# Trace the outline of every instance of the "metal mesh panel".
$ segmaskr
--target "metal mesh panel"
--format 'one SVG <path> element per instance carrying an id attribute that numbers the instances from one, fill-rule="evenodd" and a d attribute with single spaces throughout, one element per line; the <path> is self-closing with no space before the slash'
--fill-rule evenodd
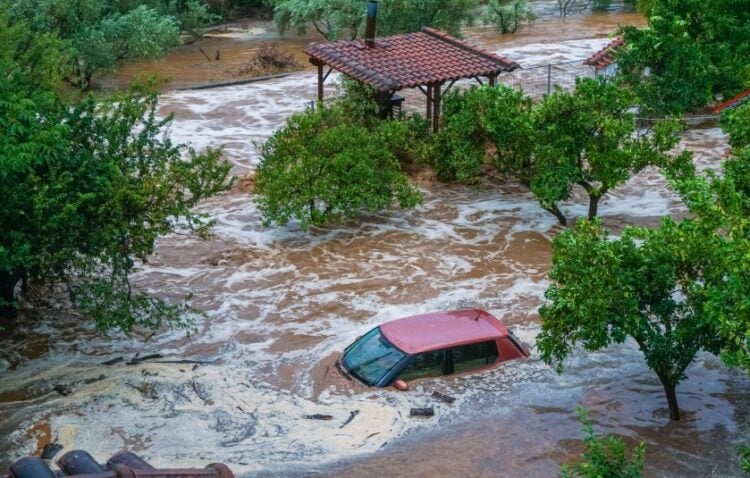
<path id="1" fill-rule="evenodd" d="M 591 68 L 582 64 L 580 60 L 571 62 L 538 66 L 519 69 L 500 76 L 498 82 L 520 89 L 525 93 L 535 99 L 539 99 L 553 91 L 557 86 L 566 91 L 573 91 L 577 78 L 592 78 L 596 75 Z"/>

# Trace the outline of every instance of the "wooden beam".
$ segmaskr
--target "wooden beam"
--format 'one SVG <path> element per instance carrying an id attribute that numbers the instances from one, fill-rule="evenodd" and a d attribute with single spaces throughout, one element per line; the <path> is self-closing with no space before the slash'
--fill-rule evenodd
<path id="1" fill-rule="evenodd" d="M 324 84 L 323 64 L 318 64 L 317 66 L 318 90 L 317 94 L 319 102 L 320 101 L 322 101 L 324 97 L 323 82 Z"/>
<path id="2" fill-rule="evenodd" d="M 433 98 L 434 96 L 433 105 L 433 133 L 437 133 L 439 129 L 440 125 L 441 107 L 441 91 L 442 83 L 439 83 L 433 86 Z"/>
<path id="3" fill-rule="evenodd" d="M 432 119 L 432 114 L 433 100 L 434 94 L 432 85 L 427 85 L 426 102 L 426 119 L 430 122 Z"/>
<path id="4" fill-rule="evenodd" d="M 497 77 L 493 75 L 494 76 L 489 76 L 489 84 L 492 88 L 493 87 L 496 85 L 496 79 Z"/>

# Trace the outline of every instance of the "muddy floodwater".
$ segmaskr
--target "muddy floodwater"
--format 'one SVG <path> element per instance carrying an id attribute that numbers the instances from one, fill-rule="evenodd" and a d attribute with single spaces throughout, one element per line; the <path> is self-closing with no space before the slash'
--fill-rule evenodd
<path id="1" fill-rule="evenodd" d="M 657 377 L 648 370 L 634 344 L 628 342 L 594 354 L 578 352 L 566 362 L 566 374 L 558 375 L 533 354 L 529 360 L 509 362 L 482 374 L 419 382 L 410 392 L 368 388 L 352 383 L 336 371 L 335 360 L 352 340 L 382 322 L 416 313 L 479 306 L 498 316 L 524 341 L 534 346 L 551 257 L 551 238 L 562 230 L 522 186 L 496 178 L 474 188 L 440 184 L 425 170 L 413 177 L 424 193 L 424 203 L 415 210 L 374 213 L 340 227 L 302 231 L 295 227 L 264 229 L 252 200 L 250 175 L 259 161 L 255 146 L 315 96 L 315 75 L 304 71 L 282 79 L 208 90 L 166 92 L 159 113 L 175 115 L 171 136 L 196 147 L 222 146 L 239 179 L 232 190 L 199 206 L 217 220 L 214 239 L 203 242 L 175 235 L 161 239 L 154 255 L 134 276 L 134 285 L 163 298 L 178 299 L 190 293 L 208 316 L 195 318 L 196 331 L 187 338 L 180 332 L 103 337 L 53 302 L 26 314 L 17 330 L 0 341 L 0 468 L 54 441 L 69 449 L 84 448 L 101 461 L 122 449 L 132 450 L 157 466 L 203 466 L 210 462 L 225 462 L 241 476 L 556 476 L 560 463 L 578 455 L 583 447 L 575 407 L 586 406 L 600 431 L 647 443 L 647 476 L 738 476 L 735 448 L 748 436 L 750 379 L 708 355 L 700 355 L 677 390 L 684 419 L 671 423 Z M 466 36 L 526 66 L 585 58 L 608 42 L 607 36 L 618 23 L 643 23 L 636 15 L 611 12 L 564 19 L 546 17 L 514 37 L 501 37 L 479 27 Z M 606 196 L 599 208 L 605 223 L 617 231 L 627 224 L 657 225 L 663 215 L 685 213 L 658 170 L 649 169 Z M 716 126 L 686 130 L 680 147 L 692 150 L 699 168 L 718 168 L 728 149 L 725 136 Z M 579 196 L 562 207 L 569 217 L 584 214 L 586 206 Z M 409 418 L 409 408 L 434 406 L 434 418 Z M 457 398 L 451 405 L 432 399 L 434 390 Z M 331 415 L 331 421 L 304 418 L 313 414 Z M 132 358 L 157 354 L 161 358 L 132 362 Z"/>

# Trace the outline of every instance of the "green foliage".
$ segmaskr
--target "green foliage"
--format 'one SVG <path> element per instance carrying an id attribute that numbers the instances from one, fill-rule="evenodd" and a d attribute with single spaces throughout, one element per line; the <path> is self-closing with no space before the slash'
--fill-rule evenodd
<path id="1" fill-rule="evenodd" d="M 612 239 L 599 222 L 580 222 L 575 229 L 560 234 L 553 242 L 553 266 L 549 276 L 553 282 L 546 294 L 549 302 L 539 310 L 544 322 L 537 342 L 543 359 L 561 369 L 563 360 L 571 353 L 575 344 L 580 344 L 587 350 L 598 350 L 631 337 L 639 346 L 649 367 L 656 372 L 666 391 L 672 419 L 679 417 L 675 388 L 685 377 L 685 371 L 699 350 L 721 355 L 727 364 L 750 370 L 750 280 L 746 272 L 750 269 L 750 148 L 734 149 L 734 156 L 725 163 L 722 177 L 709 171 L 703 176 L 672 171 L 672 183 L 690 209 L 691 217 L 678 222 L 666 217 L 658 229 L 626 228 L 619 239 Z M 745 116 L 736 116 L 731 126 L 744 132 L 750 119 Z"/>
<path id="2" fill-rule="evenodd" d="M 701 0 L 654 0 L 641 5 L 649 13 L 649 27 L 642 29 L 627 26 L 622 29 L 627 46 L 618 53 L 618 66 L 628 83 L 637 93 L 648 111 L 658 114 L 681 114 L 703 106 L 719 93 L 728 97 L 742 90 L 747 77 L 750 52 L 750 0 L 717 0 L 708 2 Z"/>
<path id="3" fill-rule="evenodd" d="M 724 174 L 720 177 L 708 172 L 705 177 L 697 177 L 691 180 L 675 181 L 676 185 L 695 217 L 694 222 L 701 225 L 704 236 L 709 237 L 711 242 L 697 256 L 701 261 L 695 267 L 700 267 L 700 280 L 695 286 L 702 296 L 700 312 L 706 321 L 715 325 L 724 341 L 723 358 L 728 365 L 743 367 L 750 373 L 750 281 L 747 276 L 750 265 L 750 149 L 746 148 L 736 152 L 735 156 L 724 164 Z"/>
<path id="4" fill-rule="evenodd" d="M 399 155 L 411 150 L 425 126 L 413 121 L 381 121 L 369 128 L 355 122 L 344 113 L 344 108 L 339 104 L 328 107 L 320 103 L 314 110 L 292 116 L 285 125 L 261 146 L 262 160 L 256 172 L 255 181 L 256 202 L 261 212 L 264 224 L 286 225 L 293 219 L 298 220 L 303 229 L 358 216 L 364 211 L 375 211 L 390 207 L 395 202 L 402 208 L 412 208 L 421 201 L 421 195 L 408 181 L 406 174 L 402 172 Z"/>
<path id="5" fill-rule="evenodd" d="M 535 104 L 521 93 L 506 86 L 477 88 L 445 95 L 443 127 L 436 137 L 429 157 L 441 180 L 475 182 L 484 168 L 486 150 L 495 149 L 494 165 L 502 172 L 513 175 L 530 188 L 543 207 L 553 213 L 564 224 L 566 219 L 557 204 L 571 196 L 574 186 L 583 187 L 589 196 L 589 219 L 597 216 L 599 199 L 650 164 L 685 174 L 692 170 L 692 161 L 688 152 L 675 156 L 668 153 L 677 142 L 680 125 L 675 120 L 659 122 L 649 131 L 637 130 L 631 107 L 634 100 L 632 94 L 615 83 L 591 79 L 577 81 L 575 91 L 570 93 L 557 90 Z"/>
<path id="6" fill-rule="evenodd" d="M 739 449 L 738 453 L 740 461 L 740 468 L 746 473 L 750 473 L 750 447 L 746 445 L 742 445 Z"/>
<path id="7" fill-rule="evenodd" d="M 531 121 L 532 101 L 521 92 L 505 85 L 500 85 L 494 88 L 486 87 L 450 92 L 443 98 L 443 119 L 441 128 L 435 137 L 429 155 L 429 160 L 441 180 L 468 183 L 475 182 L 483 171 L 488 143 L 494 145 L 495 155 L 493 162 L 497 168 L 504 172 L 518 173 L 524 181 L 533 146 L 533 125 Z"/>
<path id="8" fill-rule="evenodd" d="M 282 34 L 290 29 L 294 29 L 301 34 L 305 33 L 310 23 L 323 36 L 328 40 L 333 40 L 343 38 L 355 38 L 362 27 L 365 17 L 365 4 L 360 0 L 278 0 L 273 2 L 274 8 L 274 22 L 277 28 Z"/>
<path id="9" fill-rule="evenodd" d="M 322 35 L 329 40 L 345 38 L 353 39 L 363 33 L 366 17 L 367 0 L 271 0 L 274 7 L 274 22 L 282 33 L 292 28 L 303 34 L 310 24 Z M 447 2 L 440 0 L 381 0 L 379 4 L 377 30 L 377 35 L 383 36 L 401 33 L 418 31 L 425 26 L 430 26 L 458 35 L 463 26 L 472 24 L 474 19 L 473 11 L 478 5 L 477 0 L 458 0 Z"/>
<path id="10" fill-rule="evenodd" d="M 721 127 L 729 136 L 730 145 L 736 148 L 750 147 L 750 102 L 733 109 L 726 110 L 722 113 L 720 121 Z"/>
<path id="11" fill-rule="evenodd" d="M 484 23 L 493 25 L 499 33 L 515 33 L 521 24 L 525 21 L 530 22 L 537 18 L 533 9 L 529 4 L 527 0 L 490 0 L 487 4 L 483 19 Z"/>
<path id="12" fill-rule="evenodd" d="M 443 97 L 442 110 L 443 115 L 441 127 L 438 133 L 434 138 L 428 153 L 428 160 L 436 172 L 439 180 L 467 183 L 475 182 L 479 177 L 483 169 L 485 157 L 485 137 L 479 123 L 478 116 L 481 93 L 475 88 L 465 91 L 451 91 Z"/>
<path id="13" fill-rule="evenodd" d="M 584 434 L 585 451 L 580 462 L 573 464 L 564 464 L 561 469 L 561 478 L 640 478 L 645 461 L 645 442 L 639 443 L 628 457 L 627 447 L 621 438 L 613 436 L 600 437 L 594 432 L 593 422 L 584 408 L 578 406 L 577 411 Z"/>
<path id="14" fill-rule="evenodd" d="M 186 32 L 194 39 L 198 39 L 204 35 L 206 27 L 215 23 L 221 19 L 221 16 L 211 12 L 207 4 L 198 0 L 188 0 L 183 2 L 183 8 L 179 9 L 175 8 L 176 14 L 176 18 L 180 26 L 181 30 Z"/>
<path id="15" fill-rule="evenodd" d="M 658 375 L 667 396 L 671 419 L 680 417 L 674 388 L 685 378 L 685 371 L 700 350 L 718 354 L 726 344 L 716 321 L 707 320 L 701 309 L 706 303 L 702 271 L 704 252 L 716 246 L 719 240 L 698 223 L 688 220 L 677 223 L 666 217 L 658 230 L 627 227 L 619 239 L 612 238 L 599 222 L 579 221 L 576 228 L 559 234 L 553 241 L 553 265 L 549 276 L 553 283 L 546 292 L 548 303 L 541 308 L 542 329 L 537 342 L 543 361 L 556 365 L 562 372 L 562 362 L 577 343 L 589 351 L 595 351 L 631 337 L 638 345 L 648 365 Z"/>
<path id="16" fill-rule="evenodd" d="M 211 223 L 208 217 L 191 211 L 199 201 L 226 188 L 229 166 L 220 160 L 220 152 L 213 149 L 199 155 L 181 145 L 172 144 L 165 132 L 171 120 L 156 117 L 156 96 L 143 86 L 98 103 L 92 96 L 71 104 L 53 91 L 59 80 L 46 67 L 60 60 L 60 49 L 50 49 L 39 64 L 30 66 L 23 63 L 29 55 L 45 55 L 37 49 L 54 45 L 53 37 L 26 32 L 14 39 L 7 36 L 8 28 L 0 22 L 0 36 L 13 40 L 0 57 L 1 67 L 9 73 L 0 77 L 0 188 L 4 193 L 0 223 L 8 226 L 0 228 L 0 301 L 14 302 L 13 288 L 19 279 L 39 283 L 62 281 L 68 285 L 73 303 L 92 315 L 101 329 L 114 328 L 129 332 L 136 325 L 156 326 L 164 320 L 178 324 L 187 305 L 171 305 L 130 290 L 128 279 L 136 258 L 146 262 L 158 237 L 176 231 L 206 236 Z"/>
<path id="17" fill-rule="evenodd" d="M 164 0 L 141 1 L 113 0 L 103 2 L 96 0 L 18 0 L 11 2 L 6 0 L 0 5 L 8 12 L 11 23 L 23 23 L 35 33 L 47 33 L 56 35 L 70 46 L 68 66 L 73 75 L 69 80 L 82 89 L 89 89 L 93 74 L 100 71 L 111 71 L 123 60 L 141 58 L 158 58 L 180 43 L 180 28 L 192 34 L 199 34 L 200 28 L 218 18 L 207 11 L 205 4 L 197 0 L 189 0 L 180 2 Z"/>
<path id="18" fill-rule="evenodd" d="M 558 203 L 571 197 L 573 184 L 582 187 L 589 196 L 589 220 L 597 216 L 599 200 L 609 191 L 650 165 L 666 168 L 690 169 L 692 162 L 689 154 L 674 156 L 667 153 L 678 143 L 681 127 L 677 121 L 658 122 L 652 130 L 644 133 L 637 129 L 631 109 L 634 99 L 629 91 L 612 82 L 592 79 L 578 79 L 573 94 L 558 90 L 547 96 L 535 109 L 535 148 L 531 174 L 530 188 L 544 208 L 554 212 L 560 217 Z"/>

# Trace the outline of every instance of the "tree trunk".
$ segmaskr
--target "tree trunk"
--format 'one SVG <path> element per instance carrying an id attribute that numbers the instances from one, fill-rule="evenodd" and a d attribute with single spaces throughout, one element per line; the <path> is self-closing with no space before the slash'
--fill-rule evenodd
<path id="1" fill-rule="evenodd" d="M 663 386 L 667 400 L 669 409 L 670 417 L 671 420 L 679 420 L 679 410 L 676 393 L 676 384 L 671 383 L 671 382 L 661 375 L 659 373 L 659 378 Z"/>
<path id="2" fill-rule="evenodd" d="M 597 217 L 598 209 L 598 205 L 600 198 L 601 200 L 601 195 L 595 195 L 589 194 L 589 205 L 588 220 L 592 220 Z"/>
<path id="3" fill-rule="evenodd" d="M 553 214 L 558 219 L 559 223 L 563 226 L 567 226 L 567 220 L 563 213 L 559 210 L 559 209 L 556 204 L 555 206 L 554 206 L 550 208 L 544 207 L 544 209 Z"/>
<path id="4" fill-rule="evenodd" d="M 17 311 L 13 304 L 15 299 L 14 294 L 15 288 L 21 278 L 21 274 L 17 272 L 9 272 L 0 270 L 0 319 L 15 318 Z"/>

